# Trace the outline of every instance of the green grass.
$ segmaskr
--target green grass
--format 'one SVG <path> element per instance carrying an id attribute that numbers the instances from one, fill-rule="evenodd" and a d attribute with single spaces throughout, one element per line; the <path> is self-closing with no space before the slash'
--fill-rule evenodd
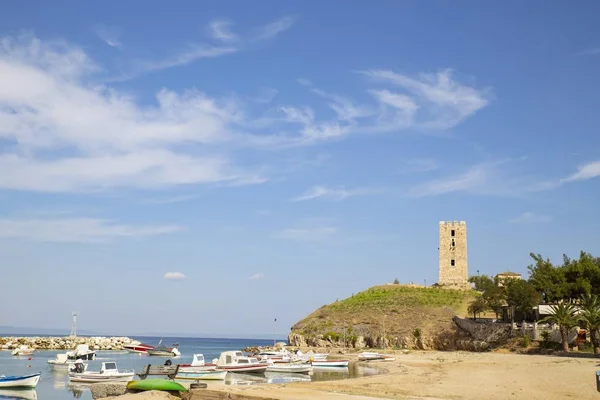
<path id="1" fill-rule="evenodd" d="M 452 308 L 461 306 L 467 297 L 472 296 L 471 292 L 432 288 L 423 288 L 403 286 L 380 286 L 371 288 L 365 291 L 356 294 L 346 299 L 330 304 L 327 308 L 331 311 L 351 311 L 367 307 L 380 307 L 391 308 L 395 305 L 402 307 L 440 307 L 444 306 Z"/>

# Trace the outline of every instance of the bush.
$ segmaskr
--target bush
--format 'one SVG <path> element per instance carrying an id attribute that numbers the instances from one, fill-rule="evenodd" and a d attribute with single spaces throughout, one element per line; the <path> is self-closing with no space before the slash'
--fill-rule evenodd
<path id="1" fill-rule="evenodd" d="M 395 278 L 393 282 L 395 284 L 399 284 L 400 283 L 398 279 L 399 278 Z"/>
<path id="2" fill-rule="evenodd" d="M 335 342 L 339 341 L 340 337 L 341 336 L 337 333 L 332 331 L 330 331 L 326 333 L 322 336 L 326 339 L 328 339 L 334 342 Z"/>
<path id="3" fill-rule="evenodd" d="M 419 328 L 415 328 L 413 331 L 413 336 L 416 338 L 414 339 L 419 339 L 421 336 L 421 329 Z"/>
<path id="4" fill-rule="evenodd" d="M 531 337 L 529 335 L 525 334 L 523 337 L 523 347 L 527 348 L 530 347 L 531 343 Z"/>

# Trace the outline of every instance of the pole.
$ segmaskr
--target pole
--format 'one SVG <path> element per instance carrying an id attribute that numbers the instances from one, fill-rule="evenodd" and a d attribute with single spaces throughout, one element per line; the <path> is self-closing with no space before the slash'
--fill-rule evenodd
<path id="1" fill-rule="evenodd" d="M 276 330 L 275 327 L 276 326 L 275 323 L 277 322 L 277 318 L 274 319 L 273 332 L 273 346 L 274 348 L 276 344 L 275 331 Z"/>

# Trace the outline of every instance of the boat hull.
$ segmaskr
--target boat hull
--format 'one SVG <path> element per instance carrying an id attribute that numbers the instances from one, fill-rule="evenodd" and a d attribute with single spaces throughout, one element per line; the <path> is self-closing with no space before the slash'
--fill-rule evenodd
<path id="1" fill-rule="evenodd" d="M 279 364 L 281 365 L 276 365 L 270 366 L 267 368 L 267 372 L 288 373 L 308 373 L 312 371 L 312 366 L 310 365 L 299 365 L 287 366 L 283 365 Z"/>
<path id="2" fill-rule="evenodd" d="M 200 373 L 208 371 L 213 371 L 217 369 L 217 365 L 215 364 L 207 364 L 199 366 L 185 365 L 180 365 L 180 369 L 179 370 L 180 372 L 189 373 Z"/>
<path id="3" fill-rule="evenodd" d="M 350 361 L 346 360 L 332 361 L 334 360 L 330 361 L 313 361 L 312 364 L 313 367 L 347 367 Z"/>
<path id="4" fill-rule="evenodd" d="M 40 380 L 41 372 L 36 374 L 27 375 L 21 376 L 8 376 L 0 377 L 0 389 L 5 388 L 35 388 Z"/>
<path id="5" fill-rule="evenodd" d="M 231 365 L 217 366 L 217 369 L 231 372 L 246 373 L 263 373 L 268 369 L 268 364 L 255 364 L 253 365 Z"/>
<path id="6" fill-rule="evenodd" d="M 138 344 L 140 345 L 129 345 L 123 346 L 124 350 L 125 350 L 131 353 L 142 354 L 147 354 L 148 350 L 152 350 L 153 346 L 142 344 Z"/>
<path id="7" fill-rule="evenodd" d="M 224 370 L 222 371 L 215 371 L 193 372 L 179 372 L 175 379 L 194 380 L 224 380 L 228 372 Z"/>
<path id="8" fill-rule="evenodd" d="M 127 383 L 127 389 L 132 389 L 146 391 L 150 390 L 171 391 L 187 391 L 187 389 L 179 383 L 170 380 L 164 379 L 148 379 L 142 380 L 131 381 Z"/>
<path id="9" fill-rule="evenodd" d="M 109 382 L 127 382 L 133 380 L 134 376 L 133 372 L 129 373 L 119 373 L 118 375 L 94 373 L 87 373 L 77 374 L 69 373 L 69 379 L 71 382 L 86 383 Z"/>
<path id="10" fill-rule="evenodd" d="M 173 352 L 169 351 L 155 350 L 147 350 L 147 354 L 151 356 L 168 357 L 173 357 L 175 356 Z"/>

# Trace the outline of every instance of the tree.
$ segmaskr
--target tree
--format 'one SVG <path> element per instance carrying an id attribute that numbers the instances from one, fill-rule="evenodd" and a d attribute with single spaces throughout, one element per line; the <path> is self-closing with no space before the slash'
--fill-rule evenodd
<path id="1" fill-rule="evenodd" d="M 475 276 L 471 276 L 469 279 L 469 282 L 474 284 L 474 288 L 475 290 L 480 292 L 484 292 L 491 287 L 495 286 L 493 281 L 489 276 L 483 275 L 479 275 Z"/>
<path id="2" fill-rule="evenodd" d="M 539 322 L 549 322 L 558 324 L 561 336 L 563 351 L 567 352 L 569 351 L 568 342 L 568 334 L 570 329 L 577 325 L 577 318 L 575 315 L 576 310 L 573 304 L 562 301 L 561 302 L 550 307 L 552 314 L 544 318 Z"/>
<path id="3" fill-rule="evenodd" d="M 539 304 L 540 297 L 534 286 L 526 280 L 518 279 L 510 279 L 505 282 L 506 288 L 506 297 L 507 303 L 511 308 L 513 312 L 512 315 L 512 322 L 514 322 L 514 311 L 516 310 L 522 312 L 525 319 L 527 313 L 531 313 L 532 309 Z"/>
<path id="4" fill-rule="evenodd" d="M 554 266 L 548 259 L 544 260 L 540 254 L 529 253 L 534 260 L 536 264 L 528 266 L 530 273 L 529 281 L 541 296 L 543 301 L 549 303 L 561 300 L 567 297 L 569 291 L 564 267 Z"/>
<path id="5" fill-rule="evenodd" d="M 598 338 L 600 327 L 600 299 L 597 295 L 587 294 L 581 295 L 581 311 L 578 316 L 579 321 L 583 323 L 590 334 L 590 338 L 595 354 L 598 354 L 599 339 Z"/>
<path id="6" fill-rule="evenodd" d="M 395 278 L 393 282 L 393 284 L 399 284 L 400 283 L 398 279 L 399 278 Z"/>
<path id="7" fill-rule="evenodd" d="M 492 310 L 496 313 L 496 319 L 498 314 L 502 313 L 502 309 L 505 299 L 505 291 L 503 287 L 498 285 L 498 282 L 496 278 L 492 279 L 491 277 L 484 275 L 479 276 L 472 276 L 469 278 L 469 282 L 473 283 L 476 290 L 480 292 L 482 300 L 484 301 L 487 307 L 485 308 Z"/>
<path id="8" fill-rule="evenodd" d="M 480 296 L 479 296 L 473 300 L 469 305 L 468 308 L 468 312 L 473 314 L 473 319 L 476 320 L 478 314 L 487 310 L 488 306 L 484 299 Z"/>

